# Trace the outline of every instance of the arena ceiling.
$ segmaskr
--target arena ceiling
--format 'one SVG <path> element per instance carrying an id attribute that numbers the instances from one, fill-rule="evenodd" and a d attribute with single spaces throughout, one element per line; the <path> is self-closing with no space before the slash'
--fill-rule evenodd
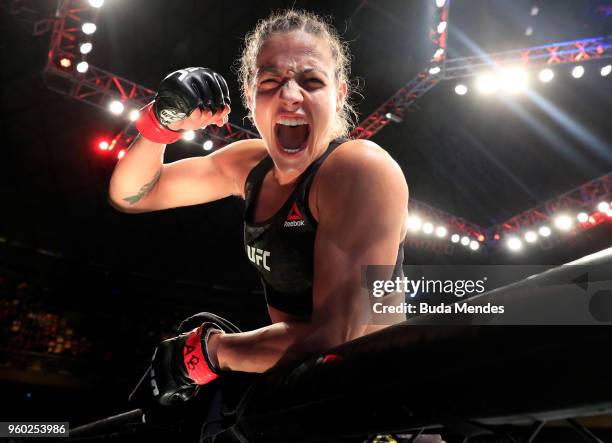
<path id="1" fill-rule="evenodd" d="M 234 284 L 239 275 L 248 288 L 258 282 L 242 250 L 241 202 L 234 198 L 201 206 L 137 215 L 119 214 L 106 203 L 106 191 L 114 160 L 100 156 L 93 143 L 99 136 L 113 136 L 125 123 L 85 104 L 69 100 L 45 88 L 42 75 L 50 34 L 32 37 L 31 16 L 52 14 L 51 2 L 4 2 L 1 18 L 2 78 L 2 173 L 0 179 L 0 235 L 10 241 L 56 251 L 79 260 L 189 280 Z M 404 170 L 412 197 L 483 226 L 490 226 L 612 170 L 611 146 L 612 76 L 600 77 L 595 61 L 587 63 L 587 74 L 580 80 L 572 79 L 567 66 L 558 67 L 555 81 L 545 85 L 533 80 L 533 89 L 542 100 L 527 95 L 511 98 L 455 95 L 455 82 L 443 82 L 425 95 L 403 121 L 386 127 L 372 139 L 390 152 Z M 186 66 L 208 66 L 222 73 L 229 81 L 234 104 L 231 122 L 247 127 L 232 66 L 238 56 L 242 36 L 271 11 L 292 5 L 330 16 L 353 51 L 352 77 L 359 80 L 362 97 L 355 97 L 361 117 L 365 117 L 423 69 L 431 49 L 427 40 L 428 16 L 425 0 L 293 1 L 232 2 L 139 0 L 106 0 L 89 62 L 154 89 L 167 72 Z M 577 39 L 612 34 L 612 2 L 601 0 L 538 0 L 539 14 L 531 16 L 534 1 L 458 0 L 452 3 L 449 32 L 449 58 Z M 194 147 L 179 143 L 168 148 L 166 161 L 204 154 Z M 27 4 L 31 11 L 10 13 L 14 5 Z M 532 36 L 525 36 L 525 28 L 532 27 Z"/>

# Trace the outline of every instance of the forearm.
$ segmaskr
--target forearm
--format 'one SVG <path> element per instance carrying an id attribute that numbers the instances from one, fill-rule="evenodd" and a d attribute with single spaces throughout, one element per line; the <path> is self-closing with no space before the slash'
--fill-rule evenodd
<path id="1" fill-rule="evenodd" d="M 132 144 L 124 156 L 116 165 L 110 181 L 109 198 L 116 206 L 126 209 L 137 209 L 139 202 L 149 194 L 159 180 L 163 163 L 164 150 L 166 145 L 149 141 L 140 135 Z"/>
<path id="2" fill-rule="evenodd" d="M 301 360 L 313 353 L 341 344 L 341 340 L 336 340 L 321 328 L 314 328 L 309 322 L 297 323 L 280 322 L 269 326 L 252 331 L 235 334 L 219 334 L 212 336 L 209 342 L 209 349 L 220 369 L 247 372 L 263 372 L 276 365 L 280 362 L 285 363 Z"/>

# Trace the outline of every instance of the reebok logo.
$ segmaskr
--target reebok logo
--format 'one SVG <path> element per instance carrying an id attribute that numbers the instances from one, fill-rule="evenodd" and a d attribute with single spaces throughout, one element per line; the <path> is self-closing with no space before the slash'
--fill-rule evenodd
<path id="1" fill-rule="evenodd" d="M 294 202 L 283 226 L 286 227 L 293 227 L 304 226 L 305 222 L 303 219 L 302 215 L 297 206 L 297 202 Z"/>

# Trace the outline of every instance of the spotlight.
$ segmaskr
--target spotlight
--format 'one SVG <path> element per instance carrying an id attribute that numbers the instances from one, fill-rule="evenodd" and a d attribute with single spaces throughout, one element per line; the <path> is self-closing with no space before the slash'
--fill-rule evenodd
<path id="1" fill-rule="evenodd" d="M 441 70 L 439 66 L 435 66 L 429 69 L 429 74 L 435 75 L 436 74 L 440 73 Z"/>
<path id="2" fill-rule="evenodd" d="M 99 149 L 104 151 L 108 150 L 109 146 L 109 145 L 108 141 L 102 140 L 104 141 L 100 141 L 98 145 Z"/>
<path id="3" fill-rule="evenodd" d="M 118 160 L 120 160 L 124 157 L 126 152 L 125 149 L 123 149 L 119 151 L 117 155 Z"/>
<path id="4" fill-rule="evenodd" d="M 443 238 L 447 236 L 447 229 L 443 226 L 438 226 L 435 231 L 436 236 L 440 238 Z"/>
<path id="5" fill-rule="evenodd" d="M 603 201 L 599 203 L 597 207 L 598 211 L 603 212 L 607 212 L 610 208 L 609 202 Z"/>
<path id="6" fill-rule="evenodd" d="M 213 142 L 210 140 L 206 140 L 203 144 L 203 149 L 207 151 L 211 150 L 213 147 Z"/>
<path id="7" fill-rule="evenodd" d="M 90 22 L 87 22 L 82 25 L 82 32 L 88 35 L 89 35 L 93 34 L 96 30 L 97 28 L 95 24 Z"/>
<path id="8" fill-rule="evenodd" d="M 516 237 L 512 237 L 507 240 L 507 246 L 510 250 L 517 251 L 521 249 L 522 247 L 522 241 L 518 238 Z"/>
<path id="9" fill-rule="evenodd" d="M 530 243 L 534 243 L 537 239 L 537 235 L 536 233 L 532 231 L 529 231 L 525 233 L 524 237 L 526 242 Z"/>
<path id="10" fill-rule="evenodd" d="M 481 93 L 487 94 L 495 92 L 499 87 L 499 83 L 496 77 L 490 74 L 484 74 L 477 78 L 477 88 Z"/>
<path id="11" fill-rule="evenodd" d="M 99 8 L 103 6 L 104 2 L 104 0 L 89 0 L 90 7 L 91 6 L 95 8 Z"/>
<path id="12" fill-rule="evenodd" d="M 76 67 L 76 70 L 80 73 L 86 73 L 89 67 L 87 62 L 85 61 L 81 61 L 83 62 L 78 63 Z"/>
<path id="13" fill-rule="evenodd" d="M 588 221 L 589 217 L 587 213 L 583 212 L 582 212 L 578 214 L 577 215 L 577 219 L 580 223 L 584 223 Z"/>
<path id="14" fill-rule="evenodd" d="M 575 67 L 572 70 L 572 76 L 575 78 L 581 78 L 584 74 L 585 71 L 583 66 L 580 65 Z"/>
<path id="15" fill-rule="evenodd" d="M 434 230 L 433 224 L 429 223 L 431 222 L 427 222 L 423 224 L 423 232 L 428 235 L 432 233 Z"/>
<path id="16" fill-rule="evenodd" d="M 472 240 L 469 245 L 470 249 L 474 250 L 475 251 L 479 249 L 480 245 L 476 240 Z"/>
<path id="17" fill-rule="evenodd" d="M 561 230 L 566 231 L 570 229 L 572 225 L 572 221 L 570 217 L 566 215 L 560 215 L 555 218 L 554 222 L 556 227 Z"/>
<path id="18" fill-rule="evenodd" d="M 512 93 L 516 93 L 522 91 L 526 89 L 527 83 L 527 74 L 522 68 L 518 67 L 513 67 L 501 70 L 500 77 L 502 87 L 505 92 Z"/>
<path id="19" fill-rule="evenodd" d="M 399 123 L 403 122 L 403 119 L 399 116 L 393 113 L 389 112 L 385 114 L 385 119 L 386 117 L 389 121 L 390 120 L 395 123 Z"/>
<path id="20" fill-rule="evenodd" d="M 435 52 L 433 56 L 434 59 L 441 57 L 444 53 L 444 49 L 442 48 L 438 48 Z"/>
<path id="21" fill-rule="evenodd" d="M 408 219 L 407 223 L 408 227 L 411 231 L 417 231 L 421 228 L 422 222 L 420 218 L 416 216 L 410 216 Z"/>
<path id="22" fill-rule="evenodd" d="M 71 67 L 72 63 L 70 59 L 65 57 L 61 59 L 59 63 L 61 67 L 66 68 L 67 68 Z"/>
<path id="23" fill-rule="evenodd" d="M 454 91 L 455 89 L 456 94 L 460 95 L 464 95 L 467 93 L 468 89 L 465 85 L 461 84 L 457 84 L 455 88 Z"/>
<path id="24" fill-rule="evenodd" d="M 92 43 L 88 42 L 84 43 L 82 43 L 79 47 L 80 52 L 83 54 L 88 54 L 93 48 L 93 47 Z"/>
<path id="25" fill-rule="evenodd" d="M 483 242 L 485 240 L 485 236 L 483 234 L 479 234 L 477 238 L 477 239 L 479 242 Z"/>
<path id="26" fill-rule="evenodd" d="M 122 102 L 115 100 L 110 103 L 109 108 L 110 112 L 116 115 L 117 115 L 121 114 L 124 110 L 124 106 Z"/>
<path id="27" fill-rule="evenodd" d="M 465 236 L 464 235 L 461 239 L 461 244 L 465 246 L 468 246 L 470 242 L 470 241 L 469 237 Z"/>
<path id="28" fill-rule="evenodd" d="M 525 33 L 526 36 L 530 36 L 533 35 L 533 27 L 530 26 L 526 28 Z"/>
<path id="29" fill-rule="evenodd" d="M 608 76 L 612 71 L 612 65 L 609 64 L 603 67 L 602 67 L 600 72 L 601 76 Z"/>
<path id="30" fill-rule="evenodd" d="M 443 21 L 439 23 L 437 27 L 437 32 L 440 34 L 444 33 L 447 27 L 447 22 L 445 21 Z"/>
<path id="31" fill-rule="evenodd" d="M 140 115 L 138 110 L 132 110 L 129 114 L 129 120 L 134 122 L 134 121 L 138 120 L 138 119 Z"/>
<path id="32" fill-rule="evenodd" d="M 541 70 L 539 74 L 539 79 L 543 82 L 550 82 L 554 77 L 554 73 L 555 72 L 550 69 L 546 68 L 546 69 Z"/>
<path id="33" fill-rule="evenodd" d="M 533 6 L 531 9 L 530 14 L 531 16 L 535 16 L 538 15 L 539 11 L 539 8 L 537 6 Z"/>
<path id="34" fill-rule="evenodd" d="M 453 234 L 451 237 L 451 242 L 454 243 L 458 243 L 460 240 L 460 236 L 457 234 Z"/>
<path id="35" fill-rule="evenodd" d="M 436 2 L 435 2 L 437 7 L 441 8 L 445 5 L 446 1 L 447 0 L 436 0 Z"/>
<path id="36" fill-rule="evenodd" d="M 609 211 L 606 211 L 606 214 L 608 218 L 612 218 L 612 208 L 610 209 L 607 210 Z"/>
<path id="37" fill-rule="evenodd" d="M 541 226 L 538 231 L 541 236 L 543 237 L 547 237 L 551 235 L 551 229 L 547 226 Z"/>
<path id="38" fill-rule="evenodd" d="M 195 132 L 192 130 L 187 130 L 189 131 L 185 131 L 182 137 L 184 141 L 190 141 L 194 140 L 195 136 Z"/>

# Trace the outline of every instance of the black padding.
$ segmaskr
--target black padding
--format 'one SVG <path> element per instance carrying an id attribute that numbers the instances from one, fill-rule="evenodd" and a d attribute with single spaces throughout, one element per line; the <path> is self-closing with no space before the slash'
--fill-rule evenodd
<path id="1" fill-rule="evenodd" d="M 215 314 L 207 312 L 200 312 L 187 318 L 181 322 L 177 329 L 178 334 L 190 331 L 195 328 L 199 327 L 202 323 L 209 322 L 217 324 L 225 333 L 236 333 L 243 332 L 238 327 L 226 319 Z"/>

